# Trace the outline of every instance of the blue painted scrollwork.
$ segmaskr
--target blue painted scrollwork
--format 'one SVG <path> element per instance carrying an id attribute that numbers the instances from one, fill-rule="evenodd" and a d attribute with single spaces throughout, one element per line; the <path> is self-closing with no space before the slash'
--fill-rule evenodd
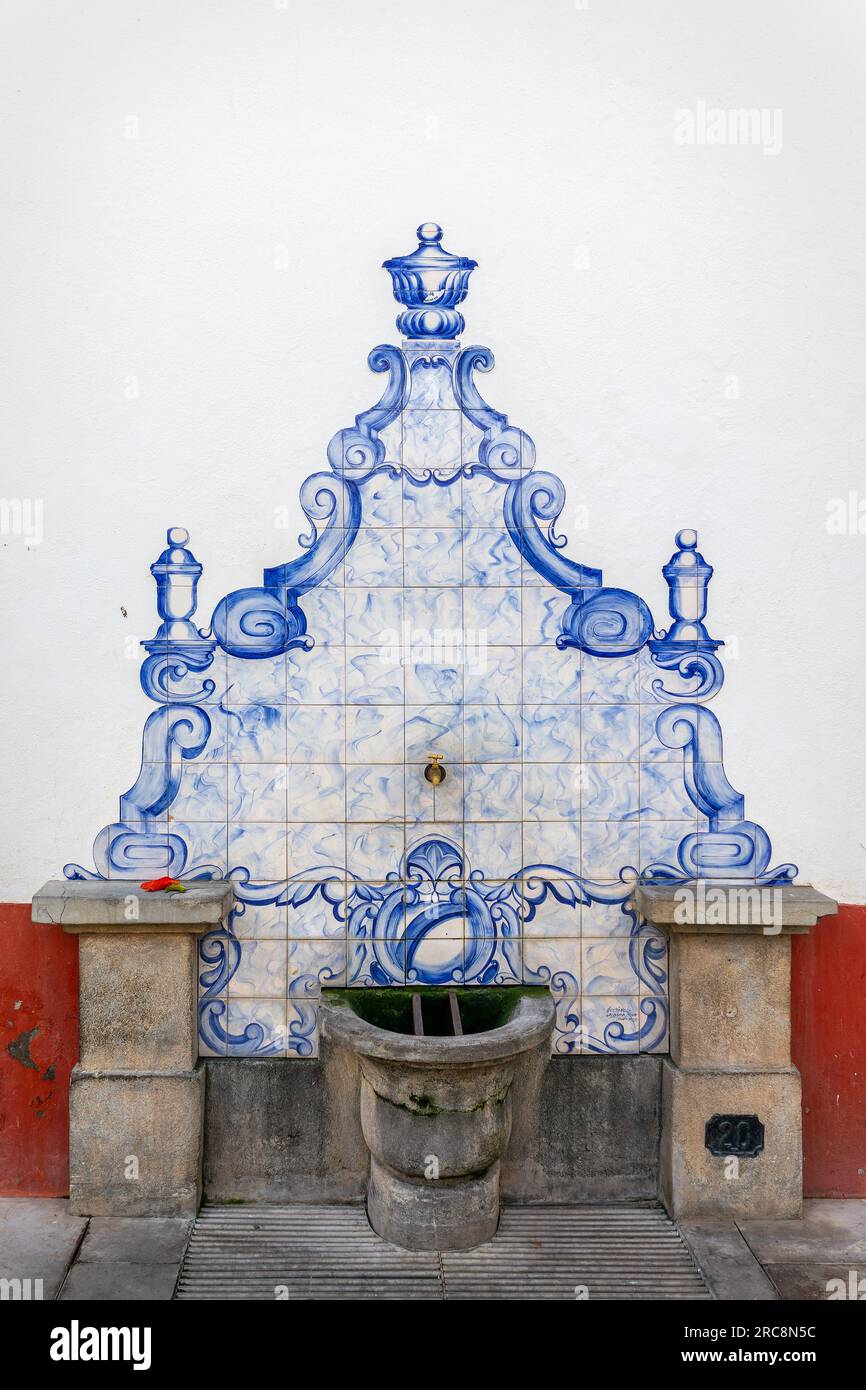
<path id="1" fill-rule="evenodd" d="M 405 354 L 397 347 L 390 345 L 379 345 L 369 354 L 368 365 L 375 372 L 389 371 L 389 382 L 379 402 L 356 416 L 354 427 L 340 429 L 330 441 L 327 452 L 329 463 L 335 473 L 357 482 L 366 478 L 385 463 L 385 447 L 378 436 L 379 432 L 396 419 L 406 404 L 410 387 L 410 371 Z"/>
<path id="2" fill-rule="evenodd" d="M 492 352 L 484 346 L 476 345 L 462 350 L 455 359 L 453 374 L 453 389 L 459 407 L 474 424 L 485 432 L 478 451 L 479 465 L 500 481 L 508 481 L 533 468 L 535 460 L 535 446 L 529 435 L 519 428 L 509 425 L 507 416 L 489 406 L 482 398 L 473 379 L 473 373 L 477 370 L 489 372 L 495 364 Z"/>
<path id="3" fill-rule="evenodd" d="M 685 787 L 699 813 L 707 817 L 708 827 L 684 836 L 676 850 L 677 864 L 654 864 L 644 868 L 646 880 L 671 881 L 681 878 L 742 878 L 765 884 L 790 881 L 796 876 L 796 866 L 789 863 L 770 869 L 771 841 L 763 827 L 745 818 L 744 798 L 729 782 L 722 763 L 722 731 L 716 716 L 704 706 L 691 703 L 665 708 L 656 719 L 656 733 L 663 746 L 683 749 Z"/>

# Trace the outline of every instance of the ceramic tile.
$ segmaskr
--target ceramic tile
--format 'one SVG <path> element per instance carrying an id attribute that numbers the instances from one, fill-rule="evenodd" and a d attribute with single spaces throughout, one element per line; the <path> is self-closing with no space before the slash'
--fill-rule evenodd
<path id="1" fill-rule="evenodd" d="M 366 589 L 380 586 L 393 587 L 403 585 L 403 541 L 402 532 L 393 528 L 362 526 L 359 531 L 347 555 L 345 563 L 345 582 L 348 587 L 362 587 Z"/>
<path id="2" fill-rule="evenodd" d="M 639 698 L 637 657 L 633 656 L 606 658 L 583 654 L 581 666 L 581 698 L 584 703 L 601 704 L 626 703 L 637 703 Z"/>
<path id="3" fill-rule="evenodd" d="M 288 874 L 300 878 L 309 875 L 317 876 L 321 868 L 328 868 L 338 875 L 342 873 L 346 860 L 346 830 L 344 824 L 318 822 L 314 823 L 294 823 L 287 827 Z"/>
<path id="4" fill-rule="evenodd" d="M 227 769 L 225 764 L 207 763 L 203 764 L 190 764 L 183 767 L 180 788 L 171 803 L 171 819 L 188 822 L 225 820 L 227 797 Z"/>
<path id="5" fill-rule="evenodd" d="M 228 656 L 225 662 L 225 704 L 233 706 L 246 706 L 258 704 L 284 704 L 286 699 L 286 655 L 255 661 Z"/>
<path id="6" fill-rule="evenodd" d="M 463 479 L 463 509 L 465 525 L 469 528 L 500 530 L 505 525 L 503 507 L 507 485 L 482 473 L 476 473 Z M 464 434 L 464 463 L 477 460 L 477 434 Z"/>
<path id="7" fill-rule="evenodd" d="M 310 883 L 293 884 L 290 903 L 285 909 L 285 936 L 290 940 L 312 938 L 322 940 L 326 938 L 343 939 L 347 934 L 347 883 L 340 877 L 329 877 Z"/>
<path id="8" fill-rule="evenodd" d="M 639 736 L 639 705 L 584 705 L 581 710 L 582 761 L 589 763 L 610 763 L 635 761 L 637 757 Z"/>
<path id="9" fill-rule="evenodd" d="M 408 659 L 429 659 L 433 650 L 462 647 L 463 610 L 462 591 L 459 586 L 433 586 L 428 582 L 404 589 L 404 619 L 408 632 L 409 650 L 405 653 Z"/>
<path id="10" fill-rule="evenodd" d="M 581 936 L 583 915 L 588 910 L 582 903 L 578 894 L 558 896 L 548 889 L 541 897 L 539 881 L 530 879 L 526 881 L 523 891 L 523 908 L 521 930 L 525 939 L 532 938 L 577 939 Z"/>
<path id="11" fill-rule="evenodd" d="M 584 821 L 603 821 L 636 820 L 642 809 L 640 767 L 637 762 L 588 762 L 581 765 L 581 776 L 582 790 L 581 813 Z"/>
<path id="12" fill-rule="evenodd" d="M 260 821 L 265 822 L 284 822 L 287 818 L 287 796 L 289 777 L 287 765 L 282 763 L 271 763 L 231 764 L 227 770 L 227 817 L 230 822 Z"/>
<path id="13" fill-rule="evenodd" d="M 338 764 L 307 763 L 292 766 L 289 775 L 287 820 L 291 822 L 336 822 L 346 819 L 346 780 L 344 768 Z"/>
<path id="14" fill-rule="evenodd" d="M 352 766 L 346 767 L 346 820 L 372 822 L 403 821 L 405 817 L 405 770 L 402 763 L 392 765 Z"/>
<path id="15" fill-rule="evenodd" d="M 290 765 L 307 762 L 341 762 L 346 754 L 346 711 L 338 706 L 314 706 L 289 707 L 286 717 L 286 732 L 287 760 Z"/>
<path id="16" fill-rule="evenodd" d="M 696 808 L 690 798 L 684 783 L 682 766 L 674 763 L 648 763 L 642 767 L 640 779 L 640 811 L 642 819 L 670 821 L 695 817 Z"/>
<path id="17" fill-rule="evenodd" d="M 292 1002 L 297 1003 L 312 997 L 318 998 L 323 987 L 346 987 L 347 947 L 345 935 L 325 938 L 301 937 L 290 939 L 287 944 L 288 993 Z"/>
<path id="18" fill-rule="evenodd" d="M 403 507 L 403 525 L 407 528 L 427 527 L 442 528 L 460 528 L 462 524 L 462 498 L 461 481 L 459 477 L 440 483 L 432 478 L 420 484 L 408 478 L 404 480 Z"/>
<path id="19" fill-rule="evenodd" d="M 522 861 L 522 824 L 519 820 L 510 822 L 473 822 L 466 820 L 463 829 L 467 868 L 483 872 L 486 877 L 495 878 L 508 877 Z"/>
<path id="20" fill-rule="evenodd" d="M 345 760 L 347 764 L 369 765 L 383 763 L 403 763 L 404 751 L 404 708 L 397 706 L 366 706 L 348 707 L 345 716 Z M 343 744 L 341 740 L 338 758 L 343 757 Z"/>
<path id="21" fill-rule="evenodd" d="M 228 995 L 230 1000 L 235 996 L 258 997 L 276 997 L 285 996 L 287 992 L 287 943 L 285 939 L 279 940 L 252 939 L 243 942 L 238 965 L 228 984 Z"/>
<path id="22" fill-rule="evenodd" d="M 582 962 L 582 995 L 625 996 L 639 993 L 639 980 L 631 964 L 629 938 L 615 936 L 608 936 L 596 939 L 583 935 L 581 944 Z"/>
<path id="23" fill-rule="evenodd" d="M 259 704 L 236 707 L 229 712 L 228 737 L 228 755 L 230 763 L 286 763 L 286 743 L 287 711 L 285 705 Z"/>
<path id="24" fill-rule="evenodd" d="M 579 706 L 562 704 L 538 704 L 524 701 L 521 712 L 521 718 L 524 759 L 534 762 L 578 762 L 581 756 L 581 714 Z"/>
<path id="25" fill-rule="evenodd" d="M 406 527 L 404 531 L 404 565 L 406 586 L 435 587 L 459 586 L 462 582 L 463 544 L 462 533 L 458 528 L 438 526 Z"/>
<path id="26" fill-rule="evenodd" d="M 513 760 L 520 757 L 521 747 L 520 706 L 516 704 L 467 705 L 463 712 L 463 756 L 466 763 L 491 761 L 500 762 Z"/>
<path id="27" fill-rule="evenodd" d="M 376 648 L 356 648 L 349 652 L 346 670 L 346 702 L 351 705 L 404 705 L 405 696 L 404 669 L 399 654 L 387 645 Z"/>
<path id="28" fill-rule="evenodd" d="M 584 820 L 581 825 L 581 871 L 584 877 L 593 880 L 609 880 L 615 878 L 623 867 L 629 866 L 637 869 L 640 854 L 639 845 L 639 831 L 636 823 L 621 821 L 596 821 Z"/>
<path id="29" fill-rule="evenodd" d="M 289 705 L 342 705 L 345 701 L 345 653 L 343 648 L 333 646 L 329 647 L 314 648 L 310 651 L 291 651 L 286 658 L 286 697 Z"/>
<path id="30" fill-rule="evenodd" d="M 472 586 L 512 587 L 521 583 L 522 563 L 520 554 L 506 530 L 489 527 L 467 527 L 464 532 L 463 547 L 463 583 Z"/>
<path id="31" fill-rule="evenodd" d="M 558 651 L 543 646 L 533 647 L 524 647 L 522 659 L 523 677 L 523 699 L 528 703 L 578 704 L 581 696 L 581 657 L 570 649 Z"/>
<path id="32" fill-rule="evenodd" d="M 402 523 L 402 482 L 400 477 L 389 477 L 386 472 L 379 472 L 360 485 L 363 515 L 367 524 L 372 527 L 379 528 L 400 527 Z M 399 431 L 399 437 L 396 443 L 396 450 L 391 444 L 391 454 L 385 457 L 399 457 L 402 444 L 402 431 Z"/>
<path id="33" fill-rule="evenodd" d="M 317 646 L 342 646 L 346 639 L 345 590 L 341 587 L 333 588 L 318 586 L 300 596 L 298 601 L 306 619 L 307 633 L 312 636 Z"/>
<path id="34" fill-rule="evenodd" d="M 403 411 L 403 468 L 417 477 L 422 477 L 432 469 L 441 476 L 448 476 L 461 466 L 461 415 L 456 409 L 410 409 Z"/>
<path id="35" fill-rule="evenodd" d="M 347 647 L 378 647 L 397 648 L 402 639 L 404 613 L 402 588 L 375 588 L 370 590 L 350 588 L 345 591 L 345 639 Z M 353 655 L 349 651 L 348 660 Z"/>
<path id="36" fill-rule="evenodd" d="M 522 640 L 524 646 L 540 646 L 553 649 L 555 642 L 562 630 L 562 618 L 570 603 L 570 596 L 557 589 L 545 586 L 537 588 L 527 588 L 523 589 L 522 608 L 523 613 Z M 579 652 L 572 652 L 571 665 L 580 668 L 581 658 Z"/>
<path id="37" fill-rule="evenodd" d="M 524 868 L 534 865 L 544 865 L 549 867 L 552 877 L 561 877 L 581 874 L 581 827 L 579 823 L 562 821 L 535 822 L 527 819 L 524 826 L 523 862 Z"/>
<path id="38" fill-rule="evenodd" d="M 319 1054 L 318 1000 L 311 997 L 301 1002 L 290 997 L 287 1004 L 286 1047 L 286 1054 L 290 1057 L 310 1059 L 316 1058 Z"/>
<path id="39" fill-rule="evenodd" d="M 229 1041 L 227 1049 L 229 1056 L 287 1056 L 287 1006 L 285 996 L 281 998 L 255 999 L 239 998 L 229 999 L 225 1017 L 225 1023 Z"/>
<path id="40" fill-rule="evenodd" d="M 406 709 L 405 728 L 405 757 L 407 762 L 426 762 L 431 752 L 439 752 L 445 761 L 459 761 L 463 752 L 462 707 L 458 704 L 433 703 L 429 705 Z"/>
<path id="41" fill-rule="evenodd" d="M 404 824 L 386 822 L 379 824 L 365 824 L 350 825 L 347 829 L 347 864 L 349 873 L 362 881 L 382 882 L 390 875 L 396 873 L 402 860 L 404 849 Z"/>
<path id="42" fill-rule="evenodd" d="M 228 853 L 229 867 L 233 870 L 242 868 L 248 871 L 250 878 L 259 881 L 275 881 L 285 878 L 287 870 L 287 840 L 285 823 L 271 824 L 255 822 L 230 823 L 228 830 Z"/>
<path id="43" fill-rule="evenodd" d="M 405 666 L 405 699 L 407 705 L 420 706 L 435 704 L 458 704 L 463 700 L 464 684 L 464 669 L 461 650 L 441 647 L 438 651 L 432 648 L 428 660 L 412 660 Z"/>
<path id="44" fill-rule="evenodd" d="M 554 996 L 575 996 L 580 992 L 581 962 L 581 940 L 576 937 L 525 936 L 523 942 L 524 984 L 534 986 L 546 985 Z"/>
<path id="45" fill-rule="evenodd" d="M 480 587 L 467 585 L 462 589 L 463 607 L 463 622 L 466 632 L 466 643 L 477 651 L 492 647 L 520 645 L 521 641 L 521 589 L 517 587 Z"/>
<path id="46" fill-rule="evenodd" d="M 622 996 L 584 995 L 580 1000 L 581 1023 L 584 1030 L 585 1046 L 583 1050 L 587 1053 L 612 1052 L 618 1054 L 636 1053 L 640 1050 L 639 1035 L 641 1023 L 638 999 Z"/>
<path id="47" fill-rule="evenodd" d="M 287 908 L 273 903 L 260 904 L 237 902 L 232 914 L 231 928 L 238 940 L 253 939 L 284 940 L 287 936 Z"/>
<path id="48" fill-rule="evenodd" d="M 521 696 L 520 647 L 497 647 L 484 645 L 477 650 L 472 660 L 465 663 L 463 697 L 467 705 L 515 703 Z"/>
<path id="49" fill-rule="evenodd" d="M 532 820 L 562 820 L 579 821 L 581 816 L 581 793 L 584 765 L 577 763 L 523 763 L 523 816 Z"/>
<path id="50" fill-rule="evenodd" d="M 522 770 L 520 763 L 491 763 L 465 764 L 464 777 L 464 814 L 467 820 L 482 821 L 503 821 L 514 815 L 521 799 Z"/>

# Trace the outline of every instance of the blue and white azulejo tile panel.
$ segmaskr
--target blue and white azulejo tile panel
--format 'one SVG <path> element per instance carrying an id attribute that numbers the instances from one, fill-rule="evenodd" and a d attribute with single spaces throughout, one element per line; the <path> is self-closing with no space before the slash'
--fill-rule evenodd
<path id="1" fill-rule="evenodd" d="M 460 346 L 461 304 L 474 262 L 443 252 L 438 227 L 418 229 L 427 269 L 421 286 L 398 257 L 388 264 L 401 305 L 402 345 L 374 348 L 368 365 L 387 382 L 380 400 L 332 438 L 325 467 L 302 483 L 299 497 L 310 524 L 296 557 L 264 573 L 262 584 L 227 593 L 202 629 L 194 621 L 201 567 L 179 527 L 153 565 L 160 625 L 145 649 L 140 683 L 155 706 L 145 722 L 139 775 L 94 845 L 95 870 L 69 863 L 67 877 L 230 877 L 237 905 L 224 925 L 201 942 L 200 1033 L 202 1055 L 314 1057 L 321 989 L 421 985 L 542 985 L 558 1005 L 554 1048 L 560 1054 L 660 1052 L 667 1050 L 667 943 L 633 909 L 636 879 L 672 882 L 698 876 L 773 885 L 794 877 L 794 865 L 772 866 L 770 842 L 724 774 L 721 726 L 708 704 L 723 682 L 720 646 L 704 625 L 712 568 L 698 551 L 695 531 L 681 530 L 662 573 L 670 619 L 663 630 L 642 596 L 604 584 L 601 571 L 571 555 L 558 527 L 566 493 L 558 477 L 536 468 L 532 439 L 483 399 L 476 377 L 494 365 L 488 348 Z M 443 757 L 447 779 L 436 789 L 422 775 L 431 752 Z"/>

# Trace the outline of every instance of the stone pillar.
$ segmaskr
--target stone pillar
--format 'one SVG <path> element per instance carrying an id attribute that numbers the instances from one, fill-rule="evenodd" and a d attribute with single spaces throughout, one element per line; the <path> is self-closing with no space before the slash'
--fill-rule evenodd
<path id="1" fill-rule="evenodd" d="M 663 1060 L 660 1196 L 674 1219 L 705 1217 L 796 1217 L 802 1206 L 801 1076 L 790 1060 L 790 935 L 807 931 L 822 916 L 835 912 L 837 904 L 808 885 L 765 887 L 743 882 L 694 881 L 636 889 L 637 911 L 668 934 L 671 1020 L 670 1056 Z"/>
<path id="2" fill-rule="evenodd" d="M 218 926 L 232 906 L 233 886 L 223 881 L 192 885 L 183 893 L 145 893 L 132 881 L 49 881 L 33 899 L 33 922 L 54 923 L 79 936 L 79 1061 L 72 1073 L 70 1093 L 70 1207 L 80 1215 L 181 1215 L 194 1213 L 200 1204 L 205 1075 L 197 1049 L 198 936 Z"/>

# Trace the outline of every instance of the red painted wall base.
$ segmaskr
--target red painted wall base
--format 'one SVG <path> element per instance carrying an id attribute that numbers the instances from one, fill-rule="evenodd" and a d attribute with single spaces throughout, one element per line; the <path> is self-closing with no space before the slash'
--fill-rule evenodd
<path id="1" fill-rule="evenodd" d="M 30 904 L 0 904 L 0 1196 L 63 1196 L 68 1190 L 68 1082 L 77 1054 L 77 939 L 57 927 L 32 925 Z M 807 1197 L 866 1197 L 866 905 L 841 907 L 837 917 L 826 918 L 806 936 L 793 937 L 792 990 L 792 1051 L 803 1081 L 804 1190 Z"/>
<path id="2" fill-rule="evenodd" d="M 68 1191 L 68 1095 L 70 1070 L 77 1059 L 78 1015 L 78 971 L 77 938 L 64 933 L 59 926 L 37 926 L 31 923 L 31 908 L 29 904 L 0 904 L 0 1196 L 65 1196 Z"/>
<path id="3" fill-rule="evenodd" d="M 813 1197 L 866 1197 L 866 905 L 840 906 L 837 917 L 823 918 L 808 935 L 792 937 L 792 1054 L 803 1081 L 804 1194 Z"/>

